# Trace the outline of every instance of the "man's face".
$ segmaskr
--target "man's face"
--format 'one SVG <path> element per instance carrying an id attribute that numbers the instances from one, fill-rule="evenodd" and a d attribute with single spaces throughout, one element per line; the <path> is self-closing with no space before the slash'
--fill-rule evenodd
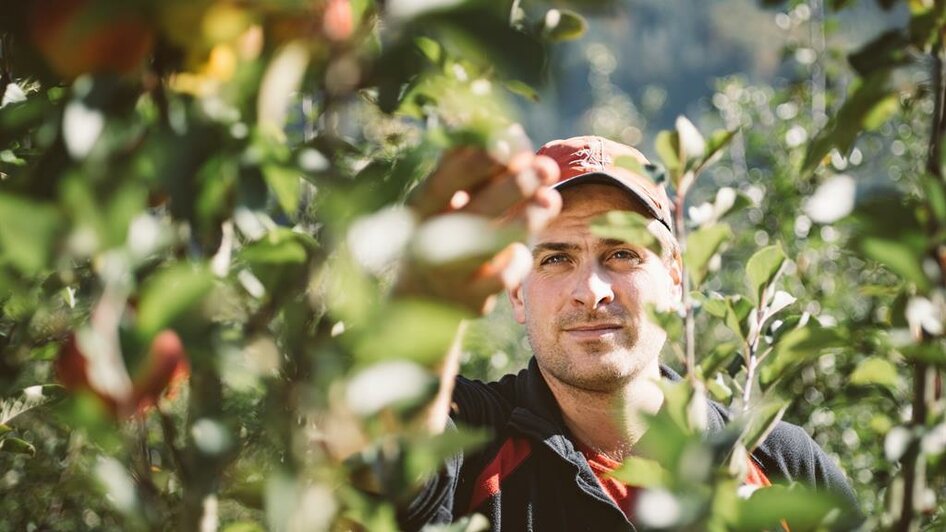
<path id="1" fill-rule="evenodd" d="M 643 209 L 624 192 L 614 186 L 586 183 L 563 190 L 563 210 L 532 242 L 533 267 L 520 288 L 510 293 L 516 320 L 526 326 L 531 346 L 543 373 L 564 383 L 580 389 L 605 392 L 617 390 L 657 357 L 666 339 L 665 332 L 647 318 L 647 303 L 660 307 L 668 306 L 679 295 L 680 269 L 676 261 L 663 259 L 642 245 L 600 238 L 592 234 L 589 224 L 595 218 L 611 210 L 635 211 L 644 214 Z"/>

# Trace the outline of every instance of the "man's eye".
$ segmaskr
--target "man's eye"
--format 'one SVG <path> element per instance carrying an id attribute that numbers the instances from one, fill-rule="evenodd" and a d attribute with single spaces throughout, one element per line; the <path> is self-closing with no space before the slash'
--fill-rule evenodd
<path id="1" fill-rule="evenodd" d="M 628 250 L 617 250 L 611 254 L 611 258 L 616 260 L 623 261 L 636 261 L 638 262 L 642 259 L 638 253 Z"/>
<path id="2" fill-rule="evenodd" d="M 568 262 L 568 257 L 563 254 L 554 254 L 556 255 L 551 255 L 541 260 L 540 265 L 549 265 L 562 264 Z"/>

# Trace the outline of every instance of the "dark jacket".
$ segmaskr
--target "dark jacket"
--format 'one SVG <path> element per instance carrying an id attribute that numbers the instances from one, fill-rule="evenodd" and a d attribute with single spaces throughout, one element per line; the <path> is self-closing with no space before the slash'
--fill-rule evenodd
<path id="1" fill-rule="evenodd" d="M 587 461 L 570 439 L 557 404 L 533 359 L 525 370 L 490 383 L 457 378 L 451 421 L 471 426 L 492 428 L 495 437 L 482 449 L 450 460 L 440 475 L 427 484 L 402 517 L 405 529 L 419 529 L 425 524 L 450 522 L 464 515 L 481 512 L 490 520 L 493 530 L 524 531 L 635 530 L 623 513 L 601 487 Z M 821 490 L 830 490 L 848 499 L 855 506 L 853 494 L 843 474 L 804 430 L 783 421 L 751 455 L 767 478 L 774 482 L 797 481 Z M 708 433 L 721 432 L 730 416 L 721 405 L 712 402 L 708 415 Z M 667 368 L 661 368 L 665 378 L 677 381 L 680 377 Z"/>

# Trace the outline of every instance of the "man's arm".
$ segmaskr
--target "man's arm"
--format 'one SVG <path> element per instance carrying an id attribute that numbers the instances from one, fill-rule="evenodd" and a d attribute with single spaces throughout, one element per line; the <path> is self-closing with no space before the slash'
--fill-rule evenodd
<path id="1" fill-rule="evenodd" d="M 532 265 L 531 254 L 522 242 L 546 225 L 561 210 L 561 197 L 550 187 L 558 180 L 559 168 L 551 159 L 528 152 L 517 153 L 504 164 L 481 148 L 461 147 L 447 152 L 432 175 L 414 191 L 408 203 L 420 219 L 421 226 L 440 223 L 452 216 L 474 216 L 486 222 L 483 227 L 503 235 L 494 241 L 504 246 L 499 249 L 480 250 L 461 260 L 440 263 L 421 257 L 412 257 L 402 270 L 394 291 L 394 297 L 423 298 L 462 307 L 474 315 L 484 314 L 492 308 L 499 291 L 516 288 Z M 458 372 L 463 328 L 461 324 L 454 341 L 438 368 L 441 380 L 437 395 L 426 411 L 424 425 L 432 433 L 442 432 L 447 423 L 455 377 Z"/>

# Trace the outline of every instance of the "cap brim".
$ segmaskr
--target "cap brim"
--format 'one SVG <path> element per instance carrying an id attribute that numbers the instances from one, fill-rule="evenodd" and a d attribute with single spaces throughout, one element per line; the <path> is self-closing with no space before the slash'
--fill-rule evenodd
<path id="1" fill-rule="evenodd" d="M 663 213 L 643 187 L 632 180 L 606 172 L 597 171 L 579 175 L 560 181 L 552 187 L 559 190 L 573 186 L 583 184 L 604 184 L 617 186 L 629 192 L 647 211 L 650 216 L 659 221 L 673 233 L 667 214 Z"/>

